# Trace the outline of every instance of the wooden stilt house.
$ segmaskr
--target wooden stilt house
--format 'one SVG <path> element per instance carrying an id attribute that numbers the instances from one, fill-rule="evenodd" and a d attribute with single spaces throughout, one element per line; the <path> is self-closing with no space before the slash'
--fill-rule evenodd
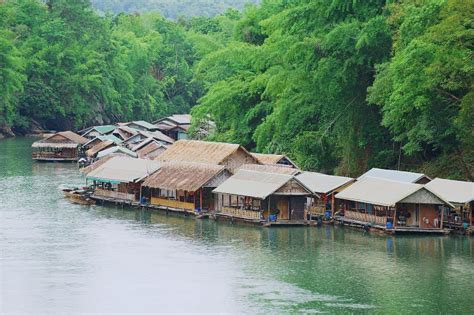
<path id="1" fill-rule="evenodd" d="M 32 156 L 33 160 L 46 161 L 77 161 L 80 157 L 82 146 L 89 140 L 71 131 L 64 131 L 49 136 L 44 139 L 37 141 L 32 144 L 33 151 Z"/>
<path id="2" fill-rule="evenodd" d="M 345 189 L 335 195 L 336 199 L 342 200 L 344 216 L 337 218 L 344 223 L 351 225 L 370 226 L 385 230 L 389 230 L 395 232 L 428 232 L 443 233 L 444 223 L 443 207 L 448 207 L 453 208 L 453 205 L 439 195 L 423 185 L 377 178 L 366 177 L 354 183 Z"/>
<path id="3" fill-rule="evenodd" d="M 158 156 L 155 160 L 162 162 L 192 162 L 218 165 L 222 165 L 232 173 L 241 166 L 245 164 L 258 164 L 258 161 L 243 147 L 237 144 L 233 144 L 217 142 L 212 142 L 193 140 L 178 140 L 173 145 L 169 146 L 167 150 Z"/>
<path id="4" fill-rule="evenodd" d="M 312 195 L 312 191 L 299 181 L 294 175 L 279 173 L 266 172 L 244 169 L 239 169 L 236 173 L 213 191 L 217 195 L 216 216 L 221 217 L 257 223 L 292 224 L 306 224 L 305 208 L 306 198 Z"/>
<path id="5" fill-rule="evenodd" d="M 452 204 L 454 205 L 454 209 L 448 208 L 450 207 L 445 208 L 445 225 L 456 230 L 466 230 L 470 227 L 474 226 L 474 183 L 472 182 L 460 181 L 436 178 L 428 183 L 426 187 L 442 196 Z"/>
<path id="6" fill-rule="evenodd" d="M 335 194 L 336 194 L 352 184 L 355 180 L 349 177 L 327 175 L 325 174 L 313 172 L 303 172 L 295 176 L 313 192 L 314 196 L 310 198 L 307 204 L 307 209 L 309 217 L 333 217 L 338 208 L 338 202 L 335 198 Z"/>
<path id="7" fill-rule="evenodd" d="M 161 168 L 155 173 L 147 178 L 142 185 L 142 194 L 147 200 L 150 206 L 162 209 L 174 211 L 196 213 L 205 213 L 214 210 L 215 204 L 214 196 L 211 191 L 231 176 L 230 172 L 220 165 L 184 162 L 170 162 L 162 164 Z"/>
<path id="8" fill-rule="evenodd" d="M 91 184 L 94 188 L 93 199 L 115 202 L 126 202 L 131 203 L 139 201 L 141 184 L 148 177 L 159 169 L 160 163 L 154 161 L 138 159 L 120 156 L 115 156 L 106 161 L 94 166 L 91 171 L 86 174 L 86 184 Z"/>
<path id="9" fill-rule="evenodd" d="M 357 180 L 361 180 L 367 177 L 377 178 L 397 181 L 410 183 L 425 184 L 431 181 L 431 178 L 424 174 L 405 171 L 394 170 L 375 168 L 373 168 L 368 171 L 357 178 Z"/>

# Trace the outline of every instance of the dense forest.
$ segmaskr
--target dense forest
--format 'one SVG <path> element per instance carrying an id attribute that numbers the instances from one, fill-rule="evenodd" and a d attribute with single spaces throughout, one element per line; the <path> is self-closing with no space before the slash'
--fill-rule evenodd
<path id="1" fill-rule="evenodd" d="M 91 0 L 93 7 L 103 13 L 111 12 L 114 13 L 141 13 L 153 11 L 160 12 L 166 18 L 175 20 L 181 17 L 192 17 L 199 16 L 212 17 L 223 12 L 227 9 L 232 8 L 242 10 L 246 4 L 258 4 L 259 0 Z"/>
<path id="2" fill-rule="evenodd" d="M 474 180 L 474 174 L 474 26 L 474 6 L 467 0 L 346 1 L 342 0 L 263 0 L 259 6 L 248 6 L 242 13 L 232 8 L 213 17 L 190 17 L 169 21 L 157 13 L 100 15 L 85 1 L 50 0 L 43 3 L 37 0 L 7 0 L 0 8 L 0 127 L 5 131 L 26 132 L 37 126 L 56 129 L 79 128 L 89 124 L 131 119 L 151 119 L 172 113 L 192 112 L 195 123 L 210 117 L 216 122 L 217 131 L 212 140 L 236 142 L 256 151 L 288 154 L 304 169 L 354 176 L 373 166 L 425 171 L 428 175 Z"/>

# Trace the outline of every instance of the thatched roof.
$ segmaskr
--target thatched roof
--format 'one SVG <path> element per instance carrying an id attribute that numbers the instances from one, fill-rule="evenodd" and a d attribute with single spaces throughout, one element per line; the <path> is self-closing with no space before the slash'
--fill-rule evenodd
<path id="1" fill-rule="evenodd" d="M 104 141 L 95 145 L 86 152 L 87 155 L 91 157 L 95 155 L 99 152 L 115 144 L 114 143 L 113 141 Z"/>
<path id="2" fill-rule="evenodd" d="M 80 144 L 84 144 L 88 142 L 89 140 L 71 131 L 62 131 L 64 132 L 59 132 L 58 134 L 76 143 Z"/>
<path id="3" fill-rule="evenodd" d="M 251 153 L 251 155 L 255 157 L 261 164 L 265 164 L 272 165 L 277 164 L 286 165 L 282 163 L 286 162 L 290 164 L 287 166 L 292 166 L 297 168 L 296 164 L 291 161 L 286 155 L 276 154 L 271 154 L 255 153 Z"/>
<path id="4" fill-rule="evenodd" d="M 248 164 L 247 164 L 243 165 L 238 169 L 248 170 L 251 170 L 260 172 L 264 172 L 282 174 L 295 175 L 302 172 L 300 170 L 295 168 L 283 166 L 271 165 Z"/>
<path id="5" fill-rule="evenodd" d="M 144 181 L 143 186 L 172 190 L 176 190 L 197 191 L 216 176 L 225 171 L 224 166 L 209 164 L 182 162 L 170 162 L 162 164 L 159 170 Z"/>
<path id="6" fill-rule="evenodd" d="M 231 155 L 240 149 L 242 150 L 251 156 L 244 148 L 237 144 L 224 143 L 218 142 L 212 142 L 193 140 L 178 140 L 172 145 L 162 154 L 155 159 L 164 162 L 170 162 L 174 161 L 177 162 L 182 161 L 213 164 L 220 164 Z"/>
<path id="7" fill-rule="evenodd" d="M 89 139 L 83 137 L 71 131 L 64 131 L 58 133 L 52 134 L 44 139 L 37 141 L 33 143 L 32 147 L 38 148 L 43 147 L 69 148 L 74 148 L 80 145 L 87 143 Z"/>

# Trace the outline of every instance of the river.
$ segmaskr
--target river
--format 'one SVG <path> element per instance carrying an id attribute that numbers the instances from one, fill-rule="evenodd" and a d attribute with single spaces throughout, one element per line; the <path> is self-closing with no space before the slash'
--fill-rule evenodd
<path id="1" fill-rule="evenodd" d="M 224 223 L 111 206 L 82 206 L 72 204 L 63 198 L 59 186 L 64 183 L 79 184 L 84 182 L 74 163 L 35 163 L 30 159 L 32 138 L 0 140 L 0 313 L 147 313 L 170 312 L 193 313 L 320 313 L 447 313 L 474 314 L 474 238 L 461 236 L 381 236 L 347 228 L 327 226 L 319 227 L 265 228 Z"/>

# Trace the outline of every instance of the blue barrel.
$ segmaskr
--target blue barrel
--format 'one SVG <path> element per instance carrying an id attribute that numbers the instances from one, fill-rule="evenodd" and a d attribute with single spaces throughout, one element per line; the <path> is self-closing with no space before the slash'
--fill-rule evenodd
<path id="1" fill-rule="evenodd" d="M 389 222 L 386 223 L 386 228 L 388 229 L 392 229 L 393 227 L 393 223 L 389 221 Z"/>
<path id="2" fill-rule="evenodd" d="M 325 211 L 325 216 L 326 218 L 330 218 L 331 216 L 331 211 Z"/>

